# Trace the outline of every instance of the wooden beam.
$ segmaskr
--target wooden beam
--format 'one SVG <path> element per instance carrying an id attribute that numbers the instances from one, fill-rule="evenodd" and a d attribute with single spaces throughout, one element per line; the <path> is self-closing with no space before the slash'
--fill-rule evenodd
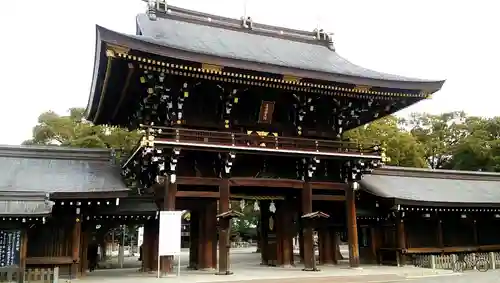
<path id="1" fill-rule="evenodd" d="M 219 192 L 215 192 L 197 191 L 177 191 L 176 196 L 176 197 L 180 197 L 195 198 L 193 197 L 200 198 L 219 198 L 220 195 Z"/>
<path id="2" fill-rule="evenodd" d="M 233 177 L 229 179 L 230 183 L 230 186 L 251 187 L 262 187 L 285 188 L 302 189 L 304 182 L 300 180 L 288 179 L 270 179 L 264 178 L 242 177 Z M 220 178 L 202 177 L 196 177 L 178 176 L 176 182 L 179 185 L 206 186 L 219 186 Z M 310 182 L 312 189 L 329 190 L 344 190 L 348 186 L 343 183 L 318 181 L 320 182 Z M 161 176 L 159 182 L 163 182 Z"/>
<path id="3" fill-rule="evenodd" d="M 313 195 L 312 198 L 312 200 L 321 201 L 345 201 L 347 197 L 343 196 L 325 195 Z"/>

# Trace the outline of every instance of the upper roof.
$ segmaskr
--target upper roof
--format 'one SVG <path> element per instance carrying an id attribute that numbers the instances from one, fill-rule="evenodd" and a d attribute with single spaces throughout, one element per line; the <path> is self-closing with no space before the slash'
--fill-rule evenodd
<path id="1" fill-rule="evenodd" d="M 372 175 L 366 175 L 361 182 L 362 187 L 366 190 L 380 197 L 395 199 L 396 203 L 432 206 L 459 206 L 463 207 L 487 205 L 492 206 L 500 206 L 500 173 L 495 173 L 428 169 L 393 167 L 384 167 L 374 171 Z"/>
<path id="2" fill-rule="evenodd" d="M 111 151 L 103 149 L 88 149 L 68 148 L 52 146 L 0 146 L 0 193 L 7 192 L 75 193 L 128 191 L 121 178 L 119 166 L 113 164 Z"/>
<path id="3" fill-rule="evenodd" d="M 254 23 L 251 29 L 243 27 L 241 20 L 234 19 L 192 11 L 168 5 L 168 12 L 159 14 L 156 20 L 152 20 L 145 14 L 137 15 L 137 25 L 138 35 L 128 35 L 115 32 L 97 26 L 97 52 L 104 43 L 109 43 L 130 48 L 136 50 L 173 58 L 189 61 L 276 74 L 293 75 L 298 77 L 359 85 L 434 92 L 441 88 L 444 81 L 425 80 L 388 74 L 367 69 L 354 64 L 341 57 L 323 40 L 316 39 L 316 33 Z M 97 61 L 101 56 L 96 56 Z"/>

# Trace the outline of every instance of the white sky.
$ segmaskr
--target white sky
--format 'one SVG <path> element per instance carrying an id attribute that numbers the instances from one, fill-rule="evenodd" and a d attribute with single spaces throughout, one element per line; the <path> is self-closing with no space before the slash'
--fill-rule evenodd
<path id="1" fill-rule="evenodd" d="M 500 42 L 498 32 L 500 26 L 499 7 L 498 1 L 484 0 L 469 1 L 463 0 L 310 0 L 306 1 L 290 0 L 247 0 L 247 14 L 257 22 L 308 30 L 313 30 L 318 24 L 327 31 L 334 32 L 336 49 L 344 57 L 357 64 L 380 71 L 415 77 L 434 79 L 447 79 L 444 88 L 431 99 L 405 110 L 402 114 L 417 111 L 437 113 L 454 110 L 463 110 L 473 115 L 498 116 L 498 102 L 490 99 L 500 94 L 494 87 L 499 80 L 500 52 Z M 2 29 L 0 49 L 0 90 L 2 97 L 0 105 L 0 144 L 17 144 L 30 137 L 38 115 L 43 111 L 52 110 L 62 114 L 70 107 L 86 107 L 93 69 L 96 24 L 121 32 L 135 33 L 135 14 L 144 12 L 146 4 L 139 0 L 44 0 L 1 0 L 0 5 L 0 25 Z M 168 0 L 169 4 L 191 9 L 238 18 L 244 14 L 244 0 Z"/>

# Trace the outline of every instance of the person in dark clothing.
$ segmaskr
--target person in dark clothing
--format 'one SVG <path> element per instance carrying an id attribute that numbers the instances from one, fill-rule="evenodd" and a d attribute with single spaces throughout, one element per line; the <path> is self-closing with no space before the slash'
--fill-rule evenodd
<path id="1" fill-rule="evenodd" d="M 94 240 L 91 244 L 90 242 L 88 247 L 87 254 L 87 255 L 89 263 L 89 270 L 90 272 L 94 271 L 97 267 L 98 259 L 98 245 Z"/>
<path id="2" fill-rule="evenodd" d="M 137 260 L 142 261 L 143 251 L 143 245 L 141 245 L 140 248 L 140 252 L 139 259 Z"/>

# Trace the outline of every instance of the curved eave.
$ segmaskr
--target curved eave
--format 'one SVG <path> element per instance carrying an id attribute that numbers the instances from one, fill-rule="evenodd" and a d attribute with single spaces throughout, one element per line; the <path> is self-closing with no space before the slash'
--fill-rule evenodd
<path id="1" fill-rule="evenodd" d="M 98 87 L 98 80 L 105 75 L 101 71 L 100 73 L 101 66 L 104 60 L 102 60 L 104 56 L 103 57 L 104 47 L 103 40 L 101 36 L 101 27 L 97 26 L 96 29 L 96 35 L 95 54 L 93 74 L 90 91 L 88 102 L 84 115 L 87 120 L 94 122 L 95 116 L 97 110 L 98 104 L 102 89 Z"/>
<path id="2" fill-rule="evenodd" d="M 95 80 L 98 74 L 96 74 L 101 56 L 103 43 L 109 43 L 125 47 L 142 52 L 155 54 L 160 56 L 201 63 L 220 65 L 228 67 L 268 73 L 292 75 L 303 78 L 358 85 L 363 85 L 395 89 L 423 91 L 429 93 L 433 93 L 440 90 L 445 81 L 408 81 L 386 80 L 360 77 L 295 68 L 262 63 L 198 53 L 170 47 L 163 45 L 156 39 L 151 37 L 127 35 L 112 31 L 97 25 L 96 59 L 94 70 L 94 80 L 92 84 L 94 90 L 91 94 L 95 93 Z"/>

